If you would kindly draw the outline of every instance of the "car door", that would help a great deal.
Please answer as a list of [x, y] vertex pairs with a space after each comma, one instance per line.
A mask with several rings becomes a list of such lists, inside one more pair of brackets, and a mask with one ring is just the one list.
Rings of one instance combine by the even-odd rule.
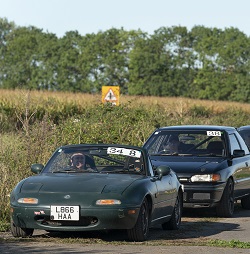
[[155, 194], [155, 209], [153, 215], [152, 220], [159, 218], [164, 218], [164, 217], [172, 214], [173, 207], [175, 203], [176, 190], [176, 186], [173, 186], [173, 180], [172, 173], [168, 174], [170, 175], [163, 176], [161, 179], [157, 179], [155, 182], [156, 187], [157, 191]]
[[233, 158], [232, 161], [232, 168], [234, 168], [233, 176], [235, 181], [235, 187], [234, 185], [235, 191], [235, 197], [240, 197], [246, 194], [250, 194], [250, 156], [247, 147], [242, 147], [241, 142], [240, 144], [239, 140], [236, 135], [232, 134], [230, 136], [229, 134], [230, 144], [230, 149], [232, 154], [234, 150], [244, 150], [246, 154], [245, 156]]

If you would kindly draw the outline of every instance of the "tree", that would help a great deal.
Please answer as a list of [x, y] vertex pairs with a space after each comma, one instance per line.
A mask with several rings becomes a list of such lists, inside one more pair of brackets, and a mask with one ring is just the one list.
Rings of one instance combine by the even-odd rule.
[[12, 31], [6, 36], [7, 40], [6, 46], [6, 50], [3, 61], [4, 65], [2, 70], [4, 74], [3, 87], [12, 88], [29, 88], [27, 89], [37, 88], [35, 83], [35, 79], [39, 63], [39, 56], [38, 45], [39, 37], [42, 32], [38, 29], [34, 27], [18, 27]]
[[82, 83], [83, 76], [81, 72], [81, 69], [79, 65], [79, 58], [81, 54], [81, 50], [80, 43], [83, 37], [76, 31], [70, 31], [72, 32], [67, 32], [63, 38], [59, 39], [58, 55], [57, 74], [56, 72], [57, 82], [57, 90], [65, 91], [80, 92], [89, 92], [83, 88]]
[[130, 94], [152, 95], [161, 96], [185, 96], [195, 73], [194, 64], [196, 58], [192, 51], [190, 39], [189, 40], [187, 29], [184, 27], [176, 27], [168, 28], [162, 27], [156, 31], [150, 38], [146, 37], [142, 38], [136, 42], [134, 50], [131, 52], [130, 63], [130, 81], [129, 90]]
[[205, 99], [228, 100], [240, 100], [249, 101], [250, 97], [246, 98], [246, 93], [241, 94], [244, 89], [248, 92], [249, 77], [250, 41], [246, 36], [237, 29], [233, 28], [225, 29], [225, 31], [216, 28], [212, 29], [198, 26], [193, 28], [191, 32], [194, 43], [194, 48], [198, 57], [199, 69], [197, 76], [196, 76], [192, 85], [192, 89], [193, 93], [190, 97]]
[[13, 22], [7, 22], [9, 21], [5, 18], [0, 18], [0, 87], [3, 86], [3, 82], [5, 78], [6, 80], [5, 67], [5, 57], [7, 50], [7, 38], [8, 34], [12, 32], [16, 27], [15, 23]]
[[99, 31], [96, 35], [92, 34], [86, 35], [83, 39], [81, 44], [81, 48], [80, 65], [82, 70], [85, 74], [86, 78], [84, 82], [91, 83], [92, 85], [92, 91], [101, 91], [101, 86], [120, 86], [120, 91], [123, 93], [127, 93], [127, 84], [129, 80], [129, 73], [128, 69], [129, 61], [129, 54], [133, 47], [135, 40], [141, 35], [141, 31], [130, 31], [128, 32], [122, 29], [116, 29], [112, 28], [104, 32]]
[[38, 42], [39, 62], [37, 72], [35, 77], [36, 81], [37, 89], [46, 90], [60, 90], [59, 84], [58, 81], [58, 73], [60, 57], [60, 53], [58, 39], [55, 34], [49, 33], [42, 33]]

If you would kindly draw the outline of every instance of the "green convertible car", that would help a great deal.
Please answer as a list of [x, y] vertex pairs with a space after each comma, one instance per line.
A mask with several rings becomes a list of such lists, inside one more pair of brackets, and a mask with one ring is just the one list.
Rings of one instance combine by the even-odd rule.
[[147, 239], [150, 226], [161, 224], [163, 229], [176, 229], [180, 227], [183, 202], [183, 189], [175, 174], [169, 167], [159, 166], [153, 169], [149, 156], [144, 148], [124, 145], [92, 144], [86, 145], [71, 145], [60, 147], [56, 150], [46, 165], [36, 164], [31, 165], [31, 171], [36, 174], [20, 181], [13, 190], [10, 197], [11, 213], [11, 231], [14, 237], [23, 237], [32, 236], [34, 229], [40, 229], [48, 231], [84, 231], [118, 229], [123, 229], [127, 230], [128, 239], [134, 241], [143, 241]]

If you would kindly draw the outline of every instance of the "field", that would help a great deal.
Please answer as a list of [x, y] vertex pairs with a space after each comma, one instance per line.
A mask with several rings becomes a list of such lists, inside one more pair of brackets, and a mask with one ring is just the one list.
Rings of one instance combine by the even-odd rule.
[[19, 180], [30, 175], [30, 164], [35, 163], [45, 163], [57, 146], [66, 144], [81, 143], [119, 143], [135, 145], [142, 145], [152, 131], [161, 126], [191, 124], [228, 125], [237, 127], [249, 124], [250, 104], [221, 101], [214, 101], [196, 100], [184, 98], [152, 97], [120, 96], [120, 106], [105, 105], [101, 104], [101, 94], [89, 94], [35, 91], [15, 90], [0, 90], [0, 173], [1, 177], [0, 194], [0, 230], [8, 227], [9, 215], [9, 194]]

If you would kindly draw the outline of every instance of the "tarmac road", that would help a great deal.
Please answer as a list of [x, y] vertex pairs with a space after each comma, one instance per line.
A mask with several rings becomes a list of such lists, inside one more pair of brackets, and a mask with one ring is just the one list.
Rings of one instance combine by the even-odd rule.
[[[0, 233], [0, 253], [16, 253], [20, 254], [27, 253], [34, 253], [38, 254], [43, 253], [86, 253], [90, 254], [101, 253], [108, 254], [119, 253], [123, 254], [136, 253], [150, 254], [173, 253], [183, 254], [190, 253], [200, 253], [204, 254], [208, 253], [233, 254], [250, 253], [250, 249], [232, 248], [221, 248], [215, 247], [199, 246], [199, 243], [209, 240], [222, 240], [229, 241], [233, 240], [237, 241], [250, 243], [250, 211], [237, 207], [235, 212], [233, 218], [215, 218], [213, 212], [207, 209], [195, 209], [186, 210], [182, 219], [182, 225], [180, 229], [175, 231], [163, 231], [160, 227], [152, 228], [150, 234], [148, 241], [141, 243], [135, 243], [124, 240], [125, 234], [119, 232], [99, 233], [101, 232], [74, 234], [67, 235], [59, 233], [50, 233], [40, 230], [36, 230], [33, 237], [27, 241], [20, 239], [14, 239], [9, 232]], [[75, 239], [72, 244], [58, 243], [58, 238], [70, 238]], [[91, 239], [89, 242], [84, 240]], [[46, 241], [40, 240], [46, 238]]]

